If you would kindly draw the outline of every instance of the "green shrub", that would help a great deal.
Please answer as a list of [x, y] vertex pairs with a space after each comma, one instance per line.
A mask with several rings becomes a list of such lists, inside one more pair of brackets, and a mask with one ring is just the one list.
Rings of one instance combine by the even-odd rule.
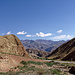
[[16, 66], [21, 70], [23, 70], [24, 66]]
[[50, 67], [54, 65], [54, 63], [45, 62], [46, 65]]
[[35, 71], [36, 70], [35, 66], [32, 66], [25, 69], [26, 73], [28, 71], [32, 71], [30, 70]]
[[50, 62], [45, 62], [46, 65], [50, 67], [54, 65], [60, 64], [57, 62], [52, 61]]
[[24, 65], [25, 65], [29, 64], [25, 61], [21, 61], [20, 63]]
[[57, 69], [55, 69], [51, 71], [53, 72], [51, 73], [58, 75], [64, 75], [60, 73], [62, 72], [61, 71]]
[[55, 59], [44, 58], [47, 60], [53, 60]]
[[28, 61], [29, 65], [30, 63], [40, 65], [44, 64], [40, 62]]

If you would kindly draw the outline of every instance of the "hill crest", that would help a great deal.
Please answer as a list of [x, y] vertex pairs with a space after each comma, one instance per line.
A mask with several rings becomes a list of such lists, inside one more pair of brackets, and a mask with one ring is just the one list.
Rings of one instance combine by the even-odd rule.
[[11, 35], [0, 36], [0, 52], [3, 53], [13, 54], [18, 55], [24, 56], [28, 56], [28, 53], [25, 51], [24, 47], [21, 42], [15, 35], [11, 34]]

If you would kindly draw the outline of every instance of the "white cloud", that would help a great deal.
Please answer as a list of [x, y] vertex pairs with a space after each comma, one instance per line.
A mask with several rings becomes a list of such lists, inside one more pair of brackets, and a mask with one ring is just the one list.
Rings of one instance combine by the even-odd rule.
[[61, 36], [56, 36], [51, 39], [55, 40], [60, 40], [71, 39], [73, 38], [73, 35], [59, 35]]
[[62, 32], [64, 30], [60, 30], [56, 32], [58, 33], [58, 34]]
[[23, 35], [28, 33], [23, 31], [21, 32], [17, 32], [17, 35]]
[[41, 37], [51, 36], [53, 34], [51, 33], [44, 34], [43, 32], [39, 32], [41, 33], [36, 33], [36, 36]]
[[10, 35], [11, 33], [11, 31], [7, 32], [7, 35]]
[[26, 35], [26, 37], [36, 37], [36, 35]]
[[26, 35], [26, 37], [32, 37], [32, 35]]

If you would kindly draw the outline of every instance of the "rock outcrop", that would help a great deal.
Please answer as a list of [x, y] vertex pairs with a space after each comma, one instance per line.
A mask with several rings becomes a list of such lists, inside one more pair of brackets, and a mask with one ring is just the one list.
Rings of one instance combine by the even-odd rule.
[[0, 51], [1, 53], [5, 53], [17, 55], [26, 56], [28, 57], [28, 54], [24, 48], [24, 47], [21, 42], [15, 35], [11, 34], [11, 35], [0, 36]]

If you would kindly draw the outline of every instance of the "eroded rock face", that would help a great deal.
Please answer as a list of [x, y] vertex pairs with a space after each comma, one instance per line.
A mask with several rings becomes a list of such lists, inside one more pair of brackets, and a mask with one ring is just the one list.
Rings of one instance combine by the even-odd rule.
[[12, 34], [13, 35], [10, 35], [0, 36], [0, 52], [5, 53], [19, 55], [24, 56], [28, 56], [28, 54], [25, 50], [24, 47], [21, 42], [16, 36]]

